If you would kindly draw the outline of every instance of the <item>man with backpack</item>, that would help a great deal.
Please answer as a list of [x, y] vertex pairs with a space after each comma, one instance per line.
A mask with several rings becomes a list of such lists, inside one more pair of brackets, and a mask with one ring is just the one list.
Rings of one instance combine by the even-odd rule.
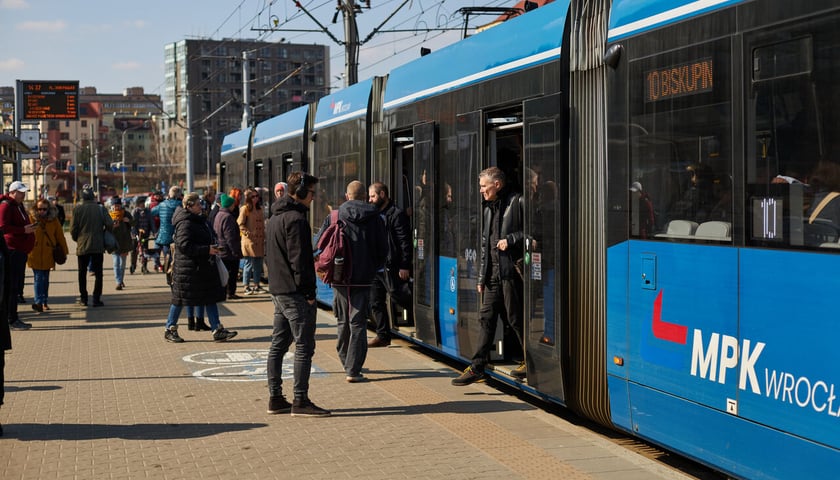
[[[276, 414], [290, 412], [292, 416], [325, 417], [331, 413], [315, 405], [308, 396], [311, 361], [315, 348], [316, 314], [316, 279], [313, 260], [311, 228], [308, 221], [309, 207], [315, 195], [318, 178], [303, 172], [293, 172], [288, 177], [289, 194], [272, 204], [272, 215], [268, 223], [266, 234], [269, 289], [274, 305], [274, 317], [272, 339], [267, 361], [267, 371], [269, 394], [268, 414]], [[294, 400], [289, 404], [282, 392], [282, 360], [293, 340], [295, 342], [294, 365]]]
[[[316, 265], [324, 272], [323, 280], [334, 288], [334, 309], [337, 319], [337, 351], [346, 373], [346, 381], [353, 383], [365, 381], [361, 371], [368, 349], [366, 330], [367, 317], [370, 301], [370, 288], [377, 273], [383, 269], [388, 247], [384, 222], [377, 207], [366, 202], [366, 188], [361, 181], [351, 181], [346, 188], [346, 201], [340, 205], [337, 216], [332, 214], [326, 219], [319, 237]], [[342, 249], [343, 260], [340, 275], [335, 274], [335, 244], [345, 243], [347, 249]], [[337, 223], [338, 231], [330, 226]], [[333, 270], [325, 269], [329, 265], [333, 265]]]

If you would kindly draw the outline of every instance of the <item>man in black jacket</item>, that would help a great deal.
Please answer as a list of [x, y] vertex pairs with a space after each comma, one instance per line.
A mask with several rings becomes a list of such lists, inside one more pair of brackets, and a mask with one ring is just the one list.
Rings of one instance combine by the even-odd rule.
[[[496, 327], [496, 319], [499, 314], [517, 336], [520, 346], [522, 342], [523, 281], [517, 270], [517, 261], [523, 259], [523, 226], [521, 196], [507, 189], [504, 172], [496, 167], [489, 167], [479, 174], [480, 191], [484, 199], [481, 253], [477, 284], [478, 294], [483, 294], [481, 307], [479, 312], [480, 332], [477, 351], [472, 359], [472, 363], [459, 377], [452, 380], [452, 384], [458, 386], [468, 385], [484, 378], [484, 371], [489, 359], [489, 353], [493, 345]], [[525, 366], [524, 362], [510, 374], [521, 381], [525, 376]]]
[[[376, 329], [377, 336], [368, 342], [368, 348], [384, 347], [390, 345], [391, 339], [389, 316], [394, 318], [396, 313], [393, 304], [398, 304], [403, 308], [410, 312], [411, 295], [408, 284], [412, 259], [410, 224], [408, 216], [390, 200], [388, 187], [379, 181], [368, 187], [368, 201], [378, 208], [385, 222], [388, 251], [384, 270], [376, 273], [370, 291], [370, 306]], [[392, 298], [392, 309], [388, 312], [386, 299], [389, 294]]]
[[346, 201], [339, 206], [338, 219], [345, 223], [345, 236], [350, 245], [350, 264], [352, 268], [350, 279], [345, 285], [333, 284], [334, 300], [334, 309], [337, 320], [337, 350], [346, 373], [346, 380], [351, 383], [365, 381], [361, 372], [366, 356], [368, 347], [366, 330], [367, 318], [370, 302], [370, 288], [377, 273], [383, 269], [387, 250], [387, 241], [384, 222], [377, 207], [366, 202], [366, 187], [359, 181], [353, 181], [348, 184], [346, 191]]
[[[269, 220], [266, 233], [267, 259], [269, 269], [269, 288], [274, 306], [274, 316], [272, 340], [267, 361], [267, 370], [269, 393], [268, 413], [275, 414], [290, 412], [292, 416], [329, 417], [330, 412], [317, 406], [309, 400], [308, 395], [311, 361], [315, 348], [316, 314], [315, 300], [316, 290], [316, 279], [313, 258], [311, 229], [308, 220], [309, 207], [314, 198], [318, 178], [303, 172], [293, 172], [288, 176], [289, 194], [272, 204], [272, 215]], [[282, 361], [293, 339], [295, 343], [294, 366], [294, 401], [290, 404], [282, 395]]]

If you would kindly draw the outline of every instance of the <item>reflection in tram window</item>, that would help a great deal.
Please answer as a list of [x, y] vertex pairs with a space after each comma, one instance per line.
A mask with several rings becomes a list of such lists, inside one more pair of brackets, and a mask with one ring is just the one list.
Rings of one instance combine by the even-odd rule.
[[840, 203], [831, 193], [840, 191], [837, 172], [840, 159], [840, 94], [836, 52], [840, 49], [840, 36], [834, 19], [814, 24], [804, 24], [781, 30], [775, 28], [770, 31], [757, 33], [751, 49], [750, 93], [748, 121], [746, 206], [749, 232], [747, 239], [751, 244], [775, 247], [812, 248], [840, 251]]
[[[672, 219], [700, 224], [709, 221], [732, 221], [731, 177], [731, 90], [729, 78], [730, 56], [728, 41], [715, 41], [639, 60], [631, 64], [631, 151], [631, 182], [644, 186], [649, 203], [639, 201], [639, 192], [629, 191], [631, 212], [630, 236], [638, 238], [652, 238], [685, 241], [697, 240], [693, 235], [673, 235], [666, 230]], [[655, 95], [651, 93], [658, 74], [668, 69], [684, 65], [695, 65], [702, 76], [697, 78], [698, 83], [675, 95]], [[652, 228], [639, 228], [642, 216], [655, 219]], [[641, 210], [653, 206], [653, 215]], [[721, 237], [719, 241], [728, 241], [732, 237]]]

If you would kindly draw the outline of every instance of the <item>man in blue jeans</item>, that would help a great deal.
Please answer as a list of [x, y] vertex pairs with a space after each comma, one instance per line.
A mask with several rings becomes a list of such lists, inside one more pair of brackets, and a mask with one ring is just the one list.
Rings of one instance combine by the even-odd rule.
[[[315, 305], [316, 279], [313, 258], [311, 229], [308, 220], [309, 208], [314, 198], [318, 178], [303, 172], [292, 172], [288, 179], [289, 194], [281, 198], [272, 205], [272, 215], [268, 223], [266, 234], [267, 258], [269, 269], [269, 289], [274, 305], [274, 315], [272, 339], [267, 361], [267, 369], [269, 396], [268, 414], [276, 414], [290, 412], [292, 416], [318, 417], [330, 416], [330, 412], [315, 405], [308, 396], [311, 361], [315, 349], [316, 309]], [[294, 339], [295, 344], [294, 365], [294, 400], [289, 404], [282, 392], [282, 360]]]

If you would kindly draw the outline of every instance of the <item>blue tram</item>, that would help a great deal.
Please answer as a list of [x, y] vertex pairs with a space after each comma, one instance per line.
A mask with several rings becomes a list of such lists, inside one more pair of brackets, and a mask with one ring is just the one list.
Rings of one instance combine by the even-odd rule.
[[[311, 170], [322, 179], [311, 221], [318, 229], [327, 211], [337, 206], [349, 180], [386, 182], [396, 203], [411, 214], [413, 237], [413, 308], [392, 318], [394, 334], [464, 362], [472, 356], [478, 334], [476, 277], [481, 220], [477, 175], [486, 166], [499, 166], [525, 198], [524, 345], [516, 345], [499, 328], [492, 377], [615, 428], [621, 429], [740, 478], [825, 478], [840, 466], [840, 403], [834, 391], [840, 377], [829, 353], [838, 339], [831, 321], [840, 265], [840, 101], [836, 87], [840, 73], [840, 5], [830, 1], [786, 2], [779, 0], [556, 1], [319, 101], [294, 121], [234, 133], [225, 140], [222, 175], [245, 171], [244, 184], [260, 181], [259, 170], [275, 163]], [[524, 357], [528, 379], [520, 383], [507, 374]], [[299, 140], [294, 149], [271, 147], [291, 135]], [[318, 298], [330, 304], [328, 288]]]

